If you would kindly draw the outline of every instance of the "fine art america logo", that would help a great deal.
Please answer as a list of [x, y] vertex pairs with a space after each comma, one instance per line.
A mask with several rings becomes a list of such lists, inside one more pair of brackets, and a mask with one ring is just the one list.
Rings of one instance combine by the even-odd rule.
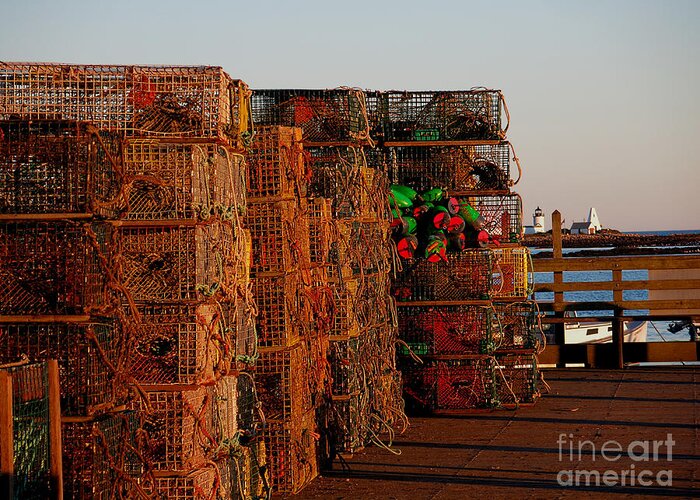
[[[668, 433], [665, 440], [633, 441], [625, 445], [615, 440], [604, 441], [598, 448], [591, 440], [573, 440], [573, 434], [560, 434], [558, 440], [559, 461], [572, 463], [572, 468], [560, 470], [557, 475], [557, 481], [560, 486], [643, 486], [672, 487], [672, 472], [670, 465], [673, 459], [673, 447], [676, 443], [673, 439], [672, 434]], [[585, 456], [589, 456], [594, 465], [591, 469], [580, 469], [575, 467]], [[630, 460], [623, 460], [624, 467], [614, 467], [624, 456]]]

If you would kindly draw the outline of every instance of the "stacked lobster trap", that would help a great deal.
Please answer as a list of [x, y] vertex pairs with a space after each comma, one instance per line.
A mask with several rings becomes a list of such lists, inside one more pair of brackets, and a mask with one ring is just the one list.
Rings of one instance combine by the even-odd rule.
[[246, 207], [243, 150], [249, 143], [252, 130], [247, 86], [216, 67], [81, 66], [56, 64], [0, 63], [0, 276], [0, 362], [9, 362], [24, 354], [34, 360], [57, 358], [60, 366], [66, 495], [76, 498], [110, 498], [117, 492], [135, 497], [153, 495], [207, 499], [212, 492], [206, 481], [227, 496], [249, 497], [262, 482], [250, 472], [258, 469], [255, 450], [242, 448], [242, 434], [253, 433], [254, 418], [240, 428], [238, 414], [253, 411], [255, 398], [242, 398], [237, 386], [251, 383], [236, 371], [255, 358], [254, 308], [248, 285], [250, 242], [241, 222]]
[[252, 97], [252, 114], [256, 125], [283, 125], [300, 129], [305, 167], [296, 172], [306, 180], [306, 192], [298, 192], [304, 201], [308, 224], [311, 292], [315, 331], [324, 332], [327, 343], [321, 365], [325, 370], [325, 382], [315, 408], [320, 431], [321, 459], [330, 460], [337, 454], [357, 451], [374, 440], [393, 435], [395, 428], [406, 424], [400, 390], [400, 376], [395, 366], [396, 317], [394, 301], [390, 294], [391, 246], [386, 195], [389, 186], [386, 174], [371, 163], [371, 139], [364, 92], [357, 89], [340, 88], [331, 90], [255, 90]]
[[[403, 391], [408, 405], [419, 411], [438, 412], [463, 411], [468, 409], [505, 407], [533, 402], [538, 394], [537, 351], [540, 347], [535, 306], [530, 299], [532, 284], [528, 249], [519, 244], [522, 231], [522, 202], [510, 189], [521, 177], [520, 165], [506, 136], [509, 118], [501, 91], [476, 89], [466, 91], [384, 92], [368, 93], [369, 126], [378, 143], [377, 154], [391, 181], [392, 229], [401, 261], [392, 290], [398, 305], [399, 338], [398, 361], [403, 374]], [[511, 165], [518, 168], [517, 181], [511, 181]]]

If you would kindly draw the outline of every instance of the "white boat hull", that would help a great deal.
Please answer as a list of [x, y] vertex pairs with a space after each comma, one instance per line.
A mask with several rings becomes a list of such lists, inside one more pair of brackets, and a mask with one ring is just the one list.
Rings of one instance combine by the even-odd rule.
[[[575, 323], [567, 324], [565, 328], [565, 342], [568, 344], [593, 343], [599, 343], [612, 342], [612, 324], [608, 322], [596, 322], [594, 323]], [[625, 322], [624, 339], [625, 342], [645, 342], [647, 338], [647, 321], [632, 321]]]

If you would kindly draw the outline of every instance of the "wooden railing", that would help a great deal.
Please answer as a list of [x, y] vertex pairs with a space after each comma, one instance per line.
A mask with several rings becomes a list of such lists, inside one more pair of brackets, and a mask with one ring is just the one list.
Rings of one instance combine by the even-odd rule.
[[[555, 344], [547, 346], [540, 357], [540, 363], [561, 366], [577, 363], [592, 367], [623, 367], [626, 363], [700, 361], [700, 343], [696, 341], [650, 342], [624, 342], [624, 322], [636, 320], [689, 320], [696, 323], [700, 322], [700, 291], [696, 294], [693, 290], [700, 290], [700, 279], [665, 279], [623, 280], [623, 270], [693, 270], [686, 273], [700, 277], [700, 255], [667, 256], [603, 257], [584, 258], [578, 257], [562, 257], [561, 214], [556, 210], [552, 215], [552, 236], [553, 258], [533, 259], [534, 272], [553, 272], [553, 283], [535, 284], [535, 292], [554, 292], [553, 302], [538, 301], [541, 311], [555, 313], [544, 317], [542, 322], [554, 324], [555, 332]], [[581, 323], [611, 321], [613, 329], [613, 344], [565, 344], [564, 329], [566, 323]], [[684, 298], [636, 300], [625, 300], [622, 293], [626, 290], [673, 290], [684, 291]], [[563, 273], [567, 271], [602, 271], [612, 271], [612, 280], [595, 282], [564, 282]], [[612, 301], [584, 302], [564, 301], [564, 293], [578, 291], [612, 291]], [[568, 311], [612, 311], [611, 315], [568, 317], [564, 315]], [[648, 314], [641, 315], [628, 312], [648, 309]]]

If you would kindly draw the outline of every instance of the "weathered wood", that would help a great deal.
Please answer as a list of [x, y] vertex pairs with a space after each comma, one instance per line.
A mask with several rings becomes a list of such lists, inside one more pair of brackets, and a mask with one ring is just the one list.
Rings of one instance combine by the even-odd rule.
[[622, 270], [659, 269], [700, 269], [700, 255], [684, 255], [680, 256], [651, 256], [629, 257], [597, 257], [591, 258], [577, 257], [533, 259], [534, 272], [578, 271], [607, 270], [618, 269]]
[[683, 290], [696, 289], [700, 288], [700, 280], [639, 280], [635, 281], [623, 281], [619, 282], [609, 281], [585, 282], [567, 282], [558, 284], [552, 283], [541, 283], [535, 285], [535, 292], [556, 292], [579, 291], [620, 290]]
[[49, 360], [48, 363], [49, 428], [50, 436], [50, 469], [52, 498], [59, 500], [63, 500], [63, 483], [62, 450], [61, 418], [60, 399], [59, 369], [57, 360]]
[[[556, 209], [552, 214], [552, 234], [553, 256], [556, 258], [562, 258], [562, 250], [561, 213]], [[565, 343], [565, 331], [564, 324], [556, 324], [554, 328], [555, 342], [561, 345]], [[563, 271], [556, 271], [553, 275], [554, 284], [558, 286], [563, 283]], [[561, 305], [564, 301], [563, 291], [555, 291], [554, 296], [554, 302]], [[560, 306], [555, 315], [558, 317], [563, 317]]]
[[542, 311], [583, 311], [612, 310], [618, 307], [624, 310], [663, 310], [672, 309], [676, 310], [695, 309], [700, 308], [700, 299], [681, 299], [677, 300], [625, 300], [617, 302], [613, 301], [583, 302], [565, 302], [559, 303], [538, 301], [539, 306]]
[[14, 498], [14, 443], [12, 377], [10, 373], [6, 371], [0, 371], [0, 497], [5, 498]]
[[[689, 362], [700, 361], [700, 342], [682, 341], [678, 342], [657, 342], [623, 343], [624, 357], [626, 364], [648, 362], [666, 362], [670, 361], [683, 362]], [[539, 365], [558, 365], [582, 363], [588, 365], [593, 359], [596, 366], [609, 366], [614, 357], [613, 344], [571, 344], [562, 346], [549, 344], [539, 356]]]

